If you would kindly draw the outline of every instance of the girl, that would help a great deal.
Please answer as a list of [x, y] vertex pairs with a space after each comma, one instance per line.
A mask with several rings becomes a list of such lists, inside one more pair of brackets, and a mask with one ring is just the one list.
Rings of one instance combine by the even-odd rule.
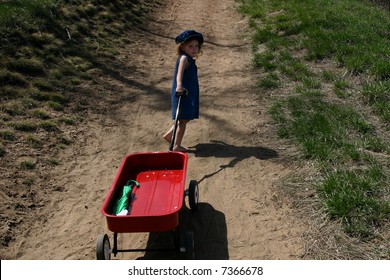
[[[183, 97], [181, 101], [181, 111], [178, 117], [178, 125], [175, 140], [173, 147], [173, 151], [179, 151], [184, 152], [188, 150], [181, 145], [182, 140], [185, 132], [187, 123], [191, 120], [199, 118], [199, 88], [197, 70], [195, 60], [200, 52], [203, 41], [203, 35], [193, 30], [186, 30], [175, 38], [176, 43], [180, 44], [178, 48], [178, 57], [175, 68], [174, 77], [172, 85], [172, 118], [175, 119], [176, 111], [178, 103], [179, 95], [186, 91], [188, 92], [188, 95]], [[164, 139], [169, 142], [171, 141], [174, 128], [173, 125], [164, 135]]]

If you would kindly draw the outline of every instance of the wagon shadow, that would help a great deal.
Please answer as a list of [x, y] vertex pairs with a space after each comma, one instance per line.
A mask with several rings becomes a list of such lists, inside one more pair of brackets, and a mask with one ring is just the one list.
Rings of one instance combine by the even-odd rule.
[[[209, 203], [198, 203], [198, 210], [195, 212], [191, 212], [185, 205], [179, 214], [179, 226], [181, 246], [184, 246], [184, 235], [186, 231], [192, 231], [194, 234], [194, 243], [195, 259], [202, 260], [225, 260], [229, 259], [227, 236], [227, 229], [225, 215], [221, 212], [215, 209]], [[174, 247], [174, 240], [172, 232], [163, 232], [161, 233], [150, 233], [146, 248], [148, 250], [152, 250], [163, 246]], [[137, 259], [146, 260], [165, 260], [169, 259], [174, 260], [178, 260], [183, 259], [183, 256], [174, 251], [147, 251], [144, 256]]]
[[206, 179], [211, 177], [215, 175], [223, 170], [227, 168], [232, 168], [238, 163], [242, 161], [251, 157], [254, 157], [260, 160], [265, 160], [278, 157], [278, 154], [275, 150], [264, 147], [248, 146], [237, 146], [225, 143], [225, 142], [216, 140], [212, 140], [211, 143], [204, 143], [198, 144], [190, 148], [189, 153], [193, 153], [197, 157], [201, 157], [232, 158], [232, 159], [229, 163], [219, 166], [219, 169], [211, 173], [205, 175], [197, 182], [199, 183]]

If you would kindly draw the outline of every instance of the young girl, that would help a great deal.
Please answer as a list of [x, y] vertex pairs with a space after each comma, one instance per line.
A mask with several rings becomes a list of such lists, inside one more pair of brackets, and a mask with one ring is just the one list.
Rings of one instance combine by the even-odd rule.
[[[175, 140], [173, 147], [173, 151], [179, 151], [184, 152], [188, 150], [181, 145], [182, 140], [185, 132], [187, 123], [191, 120], [199, 118], [199, 88], [197, 71], [197, 67], [195, 61], [201, 49], [204, 40], [202, 34], [192, 30], [186, 30], [175, 38], [176, 43], [180, 44], [178, 48], [178, 57], [175, 68], [174, 77], [172, 85], [172, 119], [175, 119], [179, 96], [175, 93], [182, 94], [185, 90], [189, 93], [181, 99], [181, 110], [178, 119], [178, 125]], [[169, 142], [171, 141], [174, 128], [173, 125], [164, 135], [164, 139]]]

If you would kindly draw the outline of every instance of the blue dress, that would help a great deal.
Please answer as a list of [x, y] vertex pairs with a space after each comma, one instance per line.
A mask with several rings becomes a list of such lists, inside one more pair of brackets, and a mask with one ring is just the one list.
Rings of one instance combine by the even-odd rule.
[[178, 96], [176, 96], [176, 90], [177, 84], [176, 79], [178, 72], [178, 68], [180, 59], [183, 55], [186, 56], [189, 63], [187, 68], [184, 70], [182, 83], [183, 87], [188, 90], [188, 95], [182, 97], [181, 102], [181, 110], [178, 119], [189, 120], [199, 118], [199, 88], [197, 71], [197, 67], [195, 63], [195, 60], [183, 52], [178, 58], [176, 63], [173, 81], [171, 95], [172, 93], [172, 119], [175, 119], [176, 115], [176, 111], [178, 103]]

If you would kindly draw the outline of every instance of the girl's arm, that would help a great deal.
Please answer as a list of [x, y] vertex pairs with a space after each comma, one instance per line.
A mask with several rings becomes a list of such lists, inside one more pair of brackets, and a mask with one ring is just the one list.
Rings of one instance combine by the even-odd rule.
[[176, 79], [177, 86], [176, 88], [176, 92], [183, 92], [184, 90], [182, 83], [184, 71], [187, 67], [188, 65], [188, 61], [186, 56], [184, 54], [180, 59], [178, 69], [178, 71]]

